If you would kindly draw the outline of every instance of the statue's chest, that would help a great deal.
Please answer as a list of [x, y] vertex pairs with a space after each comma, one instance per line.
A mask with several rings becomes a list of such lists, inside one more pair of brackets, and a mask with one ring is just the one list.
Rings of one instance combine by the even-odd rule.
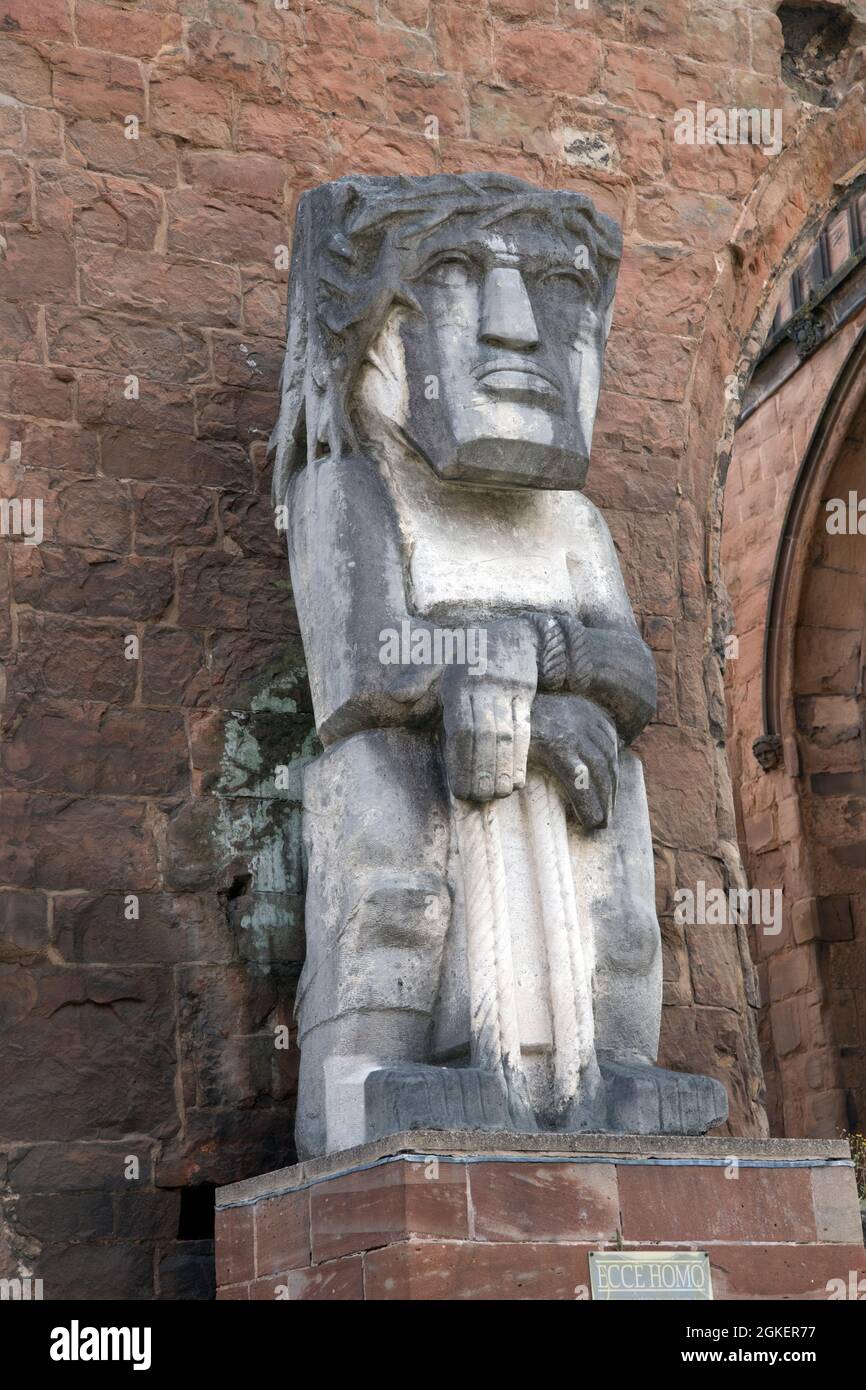
[[575, 607], [575, 594], [567, 556], [576, 543], [573, 494], [547, 492], [503, 493], [429, 484], [424, 480], [400, 478], [395, 497], [407, 566], [411, 607], [418, 616], [444, 621], [477, 612], [524, 611], [529, 608], [570, 610]]

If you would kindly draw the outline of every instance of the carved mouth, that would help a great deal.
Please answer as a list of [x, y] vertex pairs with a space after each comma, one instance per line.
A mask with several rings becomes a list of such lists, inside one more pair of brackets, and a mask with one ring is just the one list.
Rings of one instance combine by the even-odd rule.
[[484, 363], [473, 369], [473, 374], [485, 391], [503, 397], [520, 400], [542, 399], [548, 404], [562, 401], [562, 390], [557, 380], [545, 369], [535, 364], [530, 365], [517, 361], [495, 360]]

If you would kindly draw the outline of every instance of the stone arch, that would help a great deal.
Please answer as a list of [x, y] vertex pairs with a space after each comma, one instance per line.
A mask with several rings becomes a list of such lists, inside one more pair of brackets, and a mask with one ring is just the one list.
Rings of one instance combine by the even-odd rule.
[[791, 490], [774, 563], [768, 598], [764, 648], [762, 707], [766, 735], [783, 737], [792, 733], [796, 656], [795, 645], [809, 572], [809, 552], [812, 547], [823, 499], [831, 495], [829, 485], [849, 436], [863, 410], [866, 393], [866, 327], [862, 328], [839, 370], [812, 435]]
[[[802, 913], [799, 979], [813, 983], [824, 1005], [805, 1074], [807, 1084], [818, 1082], [835, 1095], [840, 1121], [851, 1130], [861, 1127], [866, 1117], [866, 753], [863, 736], [863, 686], [866, 591], [866, 523], [848, 502], [864, 494], [864, 459], [866, 455], [866, 332], [863, 328], [824, 411], [836, 424], [816, 431], [815, 450], [808, 451], [803, 468], [811, 471], [811, 483], [792, 557], [792, 576], [785, 613], [790, 625], [779, 695], [785, 738], [795, 741], [799, 816], [809, 891]], [[833, 498], [844, 505], [844, 530], [831, 530], [829, 503]]]
[[[720, 631], [731, 622], [741, 641], [737, 665], [727, 673], [731, 725], [728, 749], [736, 792], [738, 832], [751, 885], [783, 894], [782, 930], [774, 936], [752, 933], [762, 1001], [761, 1032], [771, 1125], [780, 1132], [831, 1135], [855, 1123], [864, 1113], [862, 1080], [856, 1078], [856, 1059], [862, 1047], [857, 990], [840, 987], [843, 970], [850, 972], [860, 930], [857, 905], [830, 870], [826, 807], [813, 778], [862, 776], [859, 688], [855, 739], [820, 730], [804, 747], [804, 719], [820, 692], [810, 688], [816, 661], [828, 659], [833, 640], [816, 637], [816, 604], [825, 629], [827, 612], [842, 605], [827, 582], [835, 567], [821, 564], [821, 502], [843, 476], [846, 444], [862, 426], [866, 388], [866, 314], [861, 310], [781, 389], [750, 416], [739, 431], [732, 451], [723, 434], [716, 460], [718, 545], [712, 560]], [[824, 125], [818, 113], [779, 160], [786, 160], [784, 185], [793, 190], [787, 203], [780, 201], [778, 187], [756, 186], [732, 241], [744, 248], [757, 297], [752, 327], [744, 336], [737, 372], [738, 383], [746, 379], [767, 336], [789, 270], [793, 268], [832, 211], [862, 179], [863, 163], [847, 116]], [[763, 771], [752, 756], [752, 743], [761, 734], [779, 735], [783, 756]], [[846, 678], [859, 682], [863, 624], [859, 615], [849, 634]], [[856, 743], [857, 757], [842, 767], [838, 748]], [[845, 800], [839, 802], [837, 831], [853, 814]], [[786, 418], [770, 419], [787, 390]], [[726, 411], [726, 424], [740, 407], [733, 400]], [[859, 578], [866, 556], [851, 563]], [[832, 152], [826, 140], [844, 136]], [[748, 285], [740, 291], [745, 309]], [[847, 839], [856, 844], [856, 826]]]
[[[814, 109], [802, 122], [795, 139], [781, 151], [767, 175], [757, 182], [746, 199], [727, 246], [728, 261], [718, 279], [707, 308], [706, 328], [693, 373], [689, 444], [694, 498], [706, 498], [703, 516], [696, 519], [705, 531], [703, 559], [713, 599], [707, 646], [712, 680], [723, 681], [724, 641], [733, 621], [720, 557], [728, 471], [744, 390], [773, 322], [788, 272], [795, 266], [817, 231], [852, 183], [866, 174], [866, 120], [864, 83], [855, 84], [836, 109]], [[734, 792], [729, 788], [732, 815]]]

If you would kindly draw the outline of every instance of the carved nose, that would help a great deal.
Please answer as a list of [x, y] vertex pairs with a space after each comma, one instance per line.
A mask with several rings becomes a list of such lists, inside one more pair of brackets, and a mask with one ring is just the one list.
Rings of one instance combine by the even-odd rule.
[[484, 282], [480, 338], [487, 344], [525, 351], [538, 346], [538, 331], [523, 277], [517, 268], [493, 267], [488, 271]]

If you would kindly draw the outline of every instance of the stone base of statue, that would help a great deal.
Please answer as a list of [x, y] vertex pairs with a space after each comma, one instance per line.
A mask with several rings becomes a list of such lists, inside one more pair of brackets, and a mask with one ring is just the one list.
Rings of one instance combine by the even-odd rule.
[[[866, 1266], [855, 1180], [847, 1144], [843, 1141], [414, 1131], [227, 1186], [217, 1192], [216, 1251], [219, 1300], [588, 1300], [607, 1297], [683, 1297], [683, 1280], [696, 1279], [696, 1289], [685, 1296], [736, 1299], [851, 1299], [866, 1295]], [[612, 1252], [613, 1262], [599, 1273], [598, 1252]], [[704, 1252], [705, 1262], [683, 1253]]]

